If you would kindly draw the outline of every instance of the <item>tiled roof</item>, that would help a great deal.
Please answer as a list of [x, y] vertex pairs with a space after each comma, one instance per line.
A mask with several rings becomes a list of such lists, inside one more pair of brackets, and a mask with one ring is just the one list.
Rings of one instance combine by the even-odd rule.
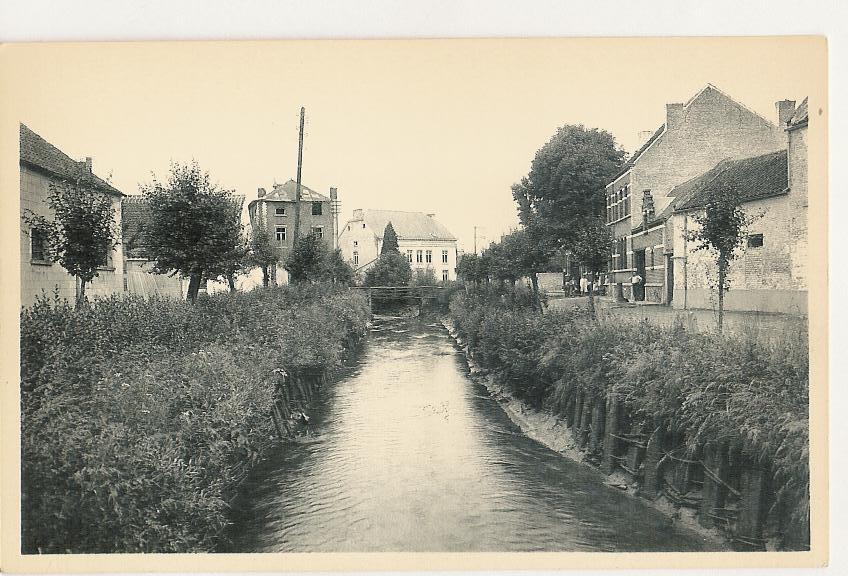
[[74, 181], [78, 180], [94, 188], [113, 195], [123, 195], [120, 191], [88, 170], [85, 162], [75, 161], [29, 128], [25, 124], [20, 124], [20, 163], [45, 172], [62, 180]]
[[[294, 202], [296, 198], [296, 190], [297, 186], [296, 181], [290, 179], [283, 184], [275, 184], [274, 188], [261, 199], [265, 200], [274, 200]], [[315, 201], [330, 202], [329, 198], [301, 184], [301, 201]]]
[[442, 240], [455, 241], [456, 237], [434, 218], [420, 212], [412, 212], [366, 209], [364, 213], [364, 219], [366, 223], [376, 236], [381, 237], [387, 224], [391, 222], [399, 240]]
[[150, 221], [150, 211], [149, 204], [143, 196], [125, 196], [122, 201], [122, 231], [124, 252], [128, 258], [139, 258], [144, 257], [144, 250], [142, 233], [144, 225]]
[[779, 195], [785, 193], [788, 188], [787, 154], [786, 149], [776, 152], [739, 160], [725, 160], [703, 174], [675, 187], [669, 195], [676, 197], [673, 205], [675, 210], [684, 211], [702, 207], [706, 202], [709, 190], [717, 187], [730, 186], [740, 191], [740, 202], [747, 202]]
[[808, 121], [808, 98], [805, 98], [795, 111], [793, 117], [789, 121], [787, 125], [788, 129], [791, 129], [807, 125]]

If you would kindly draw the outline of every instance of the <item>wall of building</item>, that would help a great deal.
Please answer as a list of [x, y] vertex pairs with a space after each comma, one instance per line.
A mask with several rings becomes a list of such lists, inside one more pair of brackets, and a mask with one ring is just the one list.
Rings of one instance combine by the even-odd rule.
[[[252, 225], [258, 215], [265, 224], [270, 236], [281, 248], [283, 262], [290, 252], [294, 244], [295, 202], [259, 199], [250, 211]], [[312, 202], [302, 201], [301, 205], [300, 220], [300, 230], [302, 235], [309, 234], [313, 227], [321, 227], [323, 231], [323, 239], [328, 248], [333, 248], [333, 219], [330, 202], [322, 202], [322, 215], [312, 216]], [[286, 226], [286, 241], [280, 241], [276, 240], [276, 226]], [[285, 208], [285, 216], [276, 216], [276, 207]]]
[[[747, 231], [750, 235], [763, 234], [763, 245], [759, 247], [748, 247], [746, 242], [739, 250], [738, 255], [731, 263], [728, 277], [730, 289], [725, 295], [725, 309], [803, 315], [807, 313], [807, 285], [803, 267], [796, 267], [794, 260], [797, 233], [791, 222], [797, 219], [794, 210], [795, 199], [788, 194], [744, 204], [745, 211], [756, 218]], [[682, 238], [683, 230], [694, 230], [698, 227], [691, 214], [676, 216], [681, 236], [680, 244], [686, 257], [681, 263], [685, 268], [684, 274], [675, 276], [674, 307], [687, 309], [713, 308], [717, 307], [717, 268], [713, 254], [705, 250], [695, 250], [695, 244]]]
[[[608, 222], [608, 227], [614, 241], [624, 240], [624, 259], [617, 248], [615, 248], [612, 254], [610, 281], [614, 283], [619, 283], [626, 284], [631, 276], [630, 261], [626, 254], [628, 249], [627, 246], [629, 242], [627, 239], [631, 232], [631, 221], [630, 212], [626, 212], [624, 217], [620, 218], [613, 218], [613, 220]], [[606, 195], [609, 196], [630, 185], [630, 172], [628, 171], [606, 187]], [[614, 247], [620, 246], [620, 244], [614, 244]]]
[[[443, 271], [447, 271], [449, 281], [456, 280], [456, 242], [443, 240], [411, 240], [399, 239], [398, 243], [401, 254], [408, 257], [410, 250], [412, 254], [410, 265], [413, 271], [429, 268], [433, 269], [437, 281], [443, 281]], [[426, 263], [426, 254], [429, 249], [432, 253], [432, 263]], [[418, 250], [422, 252], [424, 262], [419, 263], [417, 259]], [[447, 263], [442, 261], [442, 252], [447, 251]]]
[[[365, 225], [364, 220], [351, 220], [340, 230], [339, 239], [339, 245], [344, 259], [356, 268], [364, 268], [378, 258], [382, 235], [378, 238], [373, 231]], [[358, 256], [354, 264], [354, 252]]]
[[[43, 291], [49, 294], [57, 289], [60, 297], [73, 302], [75, 296], [75, 279], [65, 271], [59, 263], [40, 263], [32, 261], [30, 228], [22, 219], [20, 236], [21, 306], [30, 306]], [[50, 218], [54, 217], [46, 201], [49, 191], [49, 185], [59, 181], [21, 165], [20, 172], [20, 200], [21, 217], [28, 211]], [[119, 243], [110, 253], [108, 266], [98, 271], [98, 275], [86, 288], [86, 294], [91, 297], [108, 295], [123, 292], [123, 256], [122, 247]], [[120, 230], [121, 214], [121, 202], [119, 196], [111, 196], [117, 229]]]
[[808, 251], [808, 188], [807, 126], [788, 132], [788, 163], [789, 207], [790, 261], [791, 273], [799, 289], [807, 289], [808, 283], [807, 273]]

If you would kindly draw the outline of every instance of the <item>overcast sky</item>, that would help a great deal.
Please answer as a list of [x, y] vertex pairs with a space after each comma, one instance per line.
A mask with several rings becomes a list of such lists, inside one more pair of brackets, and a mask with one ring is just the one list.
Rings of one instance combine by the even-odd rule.
[[773, 122], [776, 99], [804, 99], [813, 81], [804, 39], [748, 39], [731, 45], [725, 40], [582, 40], [329, 41], [260, 43], [76, 45], [28, 47], [30, 60], [11, 70], [19, 93], [27, 96], [11, 108], [20, 120], [74, 158], [94, 157], [94, 170], [129, 195], [154, 172], [165, 179], [170, 161], [197, 161], [221, 185], [254, 200], [257, 190], [296, 176], [299, 106], [306, 106], [307, 120], [302, 183], [326, 195], [330, 186], [339, 187], [343, 223], [355, 207], [433, 212], [460, 239], [460, 247], [471, 249], [475, 225], [489, 241], [518, 223], [509, 186], [526, 174], [536, 150], [563, 124], [576, 123], [608, 130], [629, 153], [639, 146], [638, 131], [655, 130], [664, 120], [666, 102], [684, 102], [709, 82]]

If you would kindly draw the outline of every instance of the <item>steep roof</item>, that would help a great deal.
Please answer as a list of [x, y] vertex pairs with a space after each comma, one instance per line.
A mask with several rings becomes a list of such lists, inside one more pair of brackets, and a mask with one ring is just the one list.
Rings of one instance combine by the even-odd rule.
[[20, 124], [20, 163], [63, 180], [74, 181], [78, 180], [91, 187], [112, 195], [123, 196], [121, 192], [105, 181], [93, 174], [87, 167], [85, 162], [75, 161], [55, 146], [51, 144], [24, 124]]
[[376, 236], [381, 237], [387, 224], [391, 222], [399, 240], [440, 240], [455, 241], [456, 237], [434, 218], [420, 212], [412, 212], [367, 209], [362, 212], [366, 223]]
[[710, 190], [719, 187], [730, 186], [740, 191], [740, 202], [747, 202], [767, 198], [785, 193], [788, 189], [787, 154], [786, 149], [775, 152], [739, 160], [725, 160], [703, 174], [675, 187], [669, 195], [676, 198], [672, 204], [675, 211], [684, 211], [699, 208], [705, 205]]
[[143, 228], [150, 220], [150, 208], [148, 203], [143, 196], [126, 196], [122, 201], [122, 233], [124, 252], [128, 258], [139, 258], [144, 257], [144, 249], [142, 232]]
[[805, 126], [808, 124], [808, 98], [805, 98], [795, 111], [792, 117], [787, 124], [787, 129], [791, 130]]
[[[296, 193], [297, 185], [295, 180], [290, 179], [283, 184], [275, 184], [274, 188], [261, 199], [265, 200], [272, 200], [294, 202], [296, 198]], [[313, 201], [330, 202], [329, 198], [301, 184], [301, 202]]]

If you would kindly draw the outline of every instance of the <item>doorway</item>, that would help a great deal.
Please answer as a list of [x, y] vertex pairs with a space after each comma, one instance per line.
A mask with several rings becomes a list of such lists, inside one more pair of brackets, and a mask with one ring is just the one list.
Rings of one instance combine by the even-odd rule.
[[634, 251], [634, 266], [638, 275], [642, 278], [642, 282], [640, 284], [632, 286], [633, 292], [633, 297], [635, 301], [645, 301], [646, 269], [646, 251], [643, 249]]

